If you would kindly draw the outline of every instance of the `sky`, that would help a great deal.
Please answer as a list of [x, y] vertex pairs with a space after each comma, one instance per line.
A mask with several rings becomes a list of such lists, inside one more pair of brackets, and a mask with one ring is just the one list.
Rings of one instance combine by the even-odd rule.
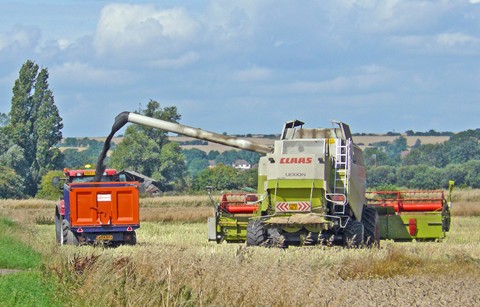
[[116, 115], [123, 111], [135, 111], [145, 107], [150, 99], [158, 101], [162, 107], [176, 106], [181, 116], [180, 123], [219, 133], [237, 134], [258, 133], [280, 133], [284, 122], [295, 119], [304, 120], [306, 128], [331, 127], [331, 119], [348, 123], [354, 133], [375, 133], [436, 130], [456, 132], [479, 128], [480, 100], [480, 0], [346, 0], [286, 1], [282, 0], [140, 1], [61, 0], [11, 1], [0, 0], [0, 112], [10, 112], [13, 85], [24, 62], [31, 60], [49, 71], [49, 84], [64, 124], [63, 137], [92, 137], [108, 135]]

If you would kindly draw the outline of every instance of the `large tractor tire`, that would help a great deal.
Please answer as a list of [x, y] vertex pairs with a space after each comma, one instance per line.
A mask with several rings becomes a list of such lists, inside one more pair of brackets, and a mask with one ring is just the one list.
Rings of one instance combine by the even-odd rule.
[[309, 232], [303, 243], [304, 246], [310, 246], [315, 245], [319, 243], [319, 239], [320, 235], [318, 232]]
[[380, 230], [378, 212], [374, 208], [370, 207], [365, 207], [362, 214], [362, 223], [364, 227], [364, 244], [368, 247], [380, 247]]
[[289, 246], [285, 243], [286, 239], [279, 229], [275, 228], [271, 228], [267, 230], [267, 241], [265, 242], [265, 246], [268, 247], [285, 248]]
[[247, 225], [247, 236], [246, 245], [249, 246], [259, 246], [263, 244], [267, 239], [267, 232], [264, 226], [257, 220], [249, 220], [248, 224]]
[[63, 220], [62, 223], [62, 229], [63, 237], [62, 244], [65, 245], [78, 245], [79, 243], [78, 239], [77, 238], [71, 229], [70, 226], [69, 222], [67, 220]]
[[350, 220], [347, 224], [344, 230], [344, 240], [343, 242], [344, 246], [349, 247], [355, 247], [353, 248], [361, 247], [363, 246], [364, 236], [364, 228], [363, 224], [359, 221], [355, 220]]
[[57, 210], [56, 209], [54, 217], [55, 227], [56, 242], [59, 244], [62, 244], [63, 242], [63, 235], [62, 224], [62, 220], [63, 220]]

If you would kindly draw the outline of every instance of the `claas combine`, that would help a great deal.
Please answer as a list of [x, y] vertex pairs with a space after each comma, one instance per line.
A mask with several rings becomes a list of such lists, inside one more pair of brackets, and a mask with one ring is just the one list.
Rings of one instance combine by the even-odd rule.
[[[417, 205], [415, 210], [408, 209], [405, 202], [396, 204], [383, 195], [391, 195], [379, 193], [370, 197], [371, 202], [367, 202], [366, 193], [366, 174], [362, 150], [353, 142], [349, 126], [342, 122], [333, 122], [332, 128], [304, 128], [304, 122], [297, 120], [285, 122], [279, 140], [274, 141], [274, 146], [270, 146], [157, 119], [129, 112], [122, 112], [116, 117], [111, 135], [128, 122], [142, 125], [263, 154], [259, 161], [258, 174], [258, 185], [256, 191], [223, 194], [219, 203], [214, 201], [211, 189], [208, 191], [214, 207], [214, 216], [208, 219], [208, 237], [210, 241], [220, 242], [245, 242], [250, 246], [276, 246], [281, 247], [322, 244], [348, 246], [378, 246], [381, 238], [401, 239], [434, 238], [442, 237], [449, 228], [450, 211], [443, 194], [426, 201], [435, 203], [435, 206]], [[440, 232], [433, 229], [441, 224]], [[405, 193], [396, 197], [405, 199]]]
[[240, 242], [245, 241], [252, 246], [270, 246], [311, 245], [321, 243], [358, 246], [363, 244], [372, 245], [378, 244], [380, 237], [380, 228], [377, 210], [367, 206], [365, 194], [366, 177], [362, 151], [353, 142], [349, 126], [341, 122], [334, 122], [334, 128], [303, 128], [304, 123], [298, 120], [289, 121], [284, 125], [280, 139], [276, 141], [273, 147], [234, 137], [222, 135], [129, 112], [124, 112], [117, 115], [114, 126], [117, 130], [128, 122], [164, 130], [196, 138], [264, 154], [259, 163], [257, 192], [248, 194], [225, 194], [221, 203], [215, 205], [215, 216], [208, 221], [209, 239], [218, 242]]

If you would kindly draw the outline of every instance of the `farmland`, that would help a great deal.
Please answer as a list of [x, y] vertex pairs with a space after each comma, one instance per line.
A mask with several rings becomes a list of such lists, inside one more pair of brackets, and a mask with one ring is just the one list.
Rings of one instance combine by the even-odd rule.
[[[467, 190], [454, 193], [452, 229], [442, 242], [412, 242], [404, 243], [381, 241], [381, 249], [349, 249], [322, 246], [281, 249], [248, 248], [241, 244], [217, 244], [206, 241], [206, 218], [212, 211], [205, 196], [175, 196], [141, 199], [141, 227], [138, 233], [138, 245], [109, 248], [86, 246], [77, 247], [69, 246], [58, 247], [54, 242], [54, 227], [52, 223], [53, 202], [40, 200], [0, 200], [0, 215], [14, 221], [16, 226], [8, 228], [7, 234], [29, 247], [41, 256], [42, 265], [32, 268], [45, 284], [44, 291], [54, 291], [54, 301], [61, 305], [178, 306], [270, 305], [283, 306], [304, 305], [309, 306], [357, 304], [362, 305], [460, 305], [471, 306], [480, 304], [480, 197], [480, 191]], [[20, 275], [27, 269], [20, 267], [20, 272], [8, 276]], [[0, 287], [6, 275], [0, 277]]]
[[[386, 142], [392, 142], [399, 136], [379, 135], [363, 135], [359, 136], [353, 136], [354, 142], [363, 149], [370, 146], [375, 143]], [[421, 144], [436, 144], [444, 142], [448, 140], [449, 136], [410, 136], [402, 135], [406, 138], [408, 147], [413, 146], [417, 140], [421, 140]], [[207, 142], [207, 145], [181, 145], [182, 149], [191, 149], [193, 148], [201, 150], [207, 153], [213, 150], [219, 151], [220, 153], [225, 151], [232, 150], [232, 147], [211, 142]], [[276, 139], [256, 137], [245, 137], [244, 139], [261, 144], [272, 145]], [[195, 141], [196, 139], [184, 136], [171, 136], [169, 139], [176, 142], [184, 142]], [[112, 140], [113, 143], [118, 144], [122, 141], [123, 137], [114, 137]], [[90, 138], [100, 142], [105, 142], [105, 137]]]

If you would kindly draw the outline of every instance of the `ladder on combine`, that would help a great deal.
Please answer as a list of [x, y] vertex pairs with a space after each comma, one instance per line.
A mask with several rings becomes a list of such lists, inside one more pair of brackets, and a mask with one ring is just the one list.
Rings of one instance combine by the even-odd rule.
[[345, 214], [345, 209], [348, 202], [348, 193], [349, 185], [348, 187], [350, 172], [350, 157], [351, 139], [347, 139], [346, 141], [338, 140], [336, 144], [335, 163], [335, 175], [333, 191], [332, 200], [334, 213], [339, 214]]

